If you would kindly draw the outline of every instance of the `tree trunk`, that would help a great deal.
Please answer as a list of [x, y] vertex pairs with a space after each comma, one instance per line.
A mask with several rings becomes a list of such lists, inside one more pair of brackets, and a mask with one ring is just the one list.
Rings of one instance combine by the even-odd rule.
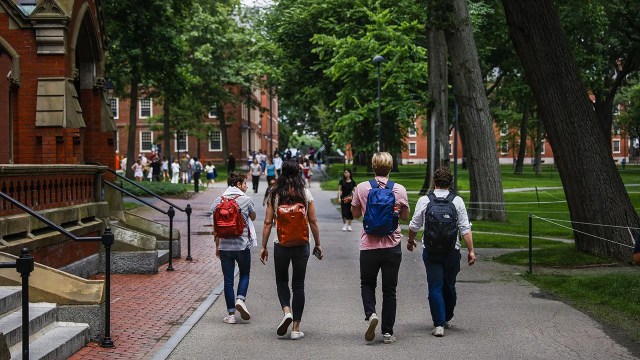
[[534, 164], [534, 170], [536, 175], [541, 176], [541, 158], [543, 147], [543, 131], [542, 122], [539, 115], [538, 117], [535, 143]]
[[[573, 226], [577, 249], [601, 255], [613, 256], [624, 260], [628, 259], [633, 242], [628, 227], [640, 228], [640, 220], [629, 198], [618, 171], [611, 157], [609, 143], [604, 137], [597, 117], [587, 96], [587, 90], [580, 80], [580, 76], [569, 47], [552, 0], [539, 0], [535, 2], [527, 2], [519, 0], [502, 0], [511, 37], [538, 105], [538, 109], [554, 153], [556, 162], [565, 192]], [[610, 227], [621, 226], [628, 228]]]
[[[448, 141], [449, 137], [448, 108], [448, 80], [447, 47], [445, 35], [443, 30], [430, 25], [427, 30], [428, 32], [428, 89], [431, 102], [428, 135], [429, 133], [429, 160], [427, 163], [427, 174], [420, 193], [425, 194], [430, 189], [434, 187], [432, 182], [434, 172], [439, 166], [449, 166], [449, 146]], [[430, 20], [428, 24], [434, 24]]]
[[171, 153], [170, 142], [171, 133], [170, 122], [170, 115], [171, 111], [170, 107], [169, 100], [165, 99], [163, 106], [163, 153], [166, 157], [169, 162], [169, 165], [173, 163], [173, 158]]
[[138, 76], [134, 75], [130, 85], [130, 97], [131, 101], [129, 118], [130, 116], [128, 135], [127, 160], [126, 171], [125, 173], [127, 178], [134, 179], [132, 166], [137, 161], [136, 150], [137, 128], [138, 100], [138, 93], [140, 80]]
[[524, 160], [526, 153], [527, 137], [527, 133], [530, 111], [530, 106], [528, 101], [525, 101], [523, 108], [522, 118], [521, 122], [520, 131], [520, 141], [517, 159], [514, 171], [514, 174], [521, 175], [523, 171]]
[[460, 123], [466, 134], [467, 139], [464, 148], [469, 170], [470, 188], [473, 206], [469, 216], [473, 220], [484, 219], [503, 222], [506, 218], [500, 169], [497, 153], [492, 120], [480, 69], [476, 45], [471, 26], [466, 0], [452, 0], [452, 15], [455, 26], [446, 31], [446, 36], [452, 67], [452, 80], [454, 92], [460, 111]]

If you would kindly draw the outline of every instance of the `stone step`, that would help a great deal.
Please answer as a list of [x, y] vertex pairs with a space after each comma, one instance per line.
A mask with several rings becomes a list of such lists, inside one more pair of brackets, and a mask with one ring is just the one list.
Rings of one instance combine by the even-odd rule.
[[158, 266], [162, 265], [169, 262], [169, 250], [157, 250], [158, 262]]
[[[46, 329], [35, 335], [30, 338], [29, 358], [33, 360], [62, 360], [67, 359], [86, 345], [89, 340], [89, 325], [87, 324], [60, 322], [56, 322]], [[21, 343], [9, 348], [13, 359], [22, 359], [22, 352]]]
[[0, 315], [10, 312], [21, 306], [21, 286], [0, 286]]
[[[180, 258], [181, 254], [181, 247], [180, 240], [178, 240], [174, 239], [172, 243], [173, 243], [173, 258]], [[169, 241], [167, 240], [157, 240], [157, 248], [159, 251], [162, 250], [169, 250]]]
[[[29, 334], [31, 335], [35, 334], [57, 320], [57, 313], [56, 304], [48, 303], [29, 303]], [[22, 314], [21, 307], [15, 309], [11, 312], [4, 315], [0, 320], [0, 330], [5, 336], [7, 344], [10, 347], [19, 343], [22, 339]]]

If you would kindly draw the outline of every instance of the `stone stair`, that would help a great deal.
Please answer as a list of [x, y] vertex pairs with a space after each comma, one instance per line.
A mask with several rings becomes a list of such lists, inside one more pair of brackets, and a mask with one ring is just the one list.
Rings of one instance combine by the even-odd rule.
[[[29, 303], [29, 343], [30, 359], [45, 359], [49, 360], [66, 359], [86, 345], [89, 340], [89, 324], [62, 322], [57, 321], [58, 317], [58, 312], [56, 304], [48, 303]], [[0, 332], [4, 334], [6, 343], [10, 350], [12, 359], [22, 359], [22, 323], [21, 300], [21, 287], [3, 286], [0, 289]]]

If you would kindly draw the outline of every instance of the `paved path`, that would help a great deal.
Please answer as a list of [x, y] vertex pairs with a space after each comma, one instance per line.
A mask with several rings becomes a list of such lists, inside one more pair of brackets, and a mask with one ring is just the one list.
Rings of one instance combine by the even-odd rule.
[[[419, 252], [410, 253], [404, 250], [398, 290], [398, 312], [395, 331], [398, 341], [390, 345], [382, 345], [380, 333], [372, 344], [366, 344], [363, 337], [365, 325], [360, 296], [358, 261], [358, 234], [362, 227], [357, 221], [352, 233], [342, 232], [339, 214], [329, 200], [336, 192], [322, 192], [315, 186], [313, 193], [316, 200], [325, 258], [322, 262], [311, 257], [307, 273], [306, 288], [307, 301], [301, 328], [307, 336], [298, 342], [276, 337], [275, 330], [282, 316], [277, 298], [272, 260], [264, 267], [258, 259], [259, 248], [253, 248], [252, 271], [247, 303], [253, 320], [232, 325], [224, 324], [225, 306], [222, 296], [211, 306], [184, 338], [174, 338], [170, 342], [179, 344], [174, 350], [172, 346], [162, 348], [160, 359], [172, 351], [169, 359], [284, 359], [288, 358], [317, 359], [423, 358], [448, 359], [636, 359], [634, 355], [610, 338], [595, 321], [564, 303], [543, 298], [536, 288], [514, 275], [523, 269], [490, 262], [496, 250], [478, 249], [479, 263], [471, 268], [463, 264], [458, 283], [458, 303], [453, 329], [447, 330], [444, 338], [430, 336], [431, 324], [426, 295], [424, 266]], [[256, 231], [260, 234], [263, 212], [259, 211]]]

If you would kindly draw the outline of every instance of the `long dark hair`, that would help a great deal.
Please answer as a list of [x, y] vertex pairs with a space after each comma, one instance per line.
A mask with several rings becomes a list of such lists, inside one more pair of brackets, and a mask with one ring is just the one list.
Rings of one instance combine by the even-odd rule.
[[300, 170], [299, 165], [294, 161], [288, 160], [283, 162], [281, 175], [277, 180], [275, 187], [270, 195], [270, 200], [271, 204], [275, 204], [275, 198], [278, 197], [278, 203], [283, 204], [306, 203], [305, 188], [305, 183], [300, 175]]

